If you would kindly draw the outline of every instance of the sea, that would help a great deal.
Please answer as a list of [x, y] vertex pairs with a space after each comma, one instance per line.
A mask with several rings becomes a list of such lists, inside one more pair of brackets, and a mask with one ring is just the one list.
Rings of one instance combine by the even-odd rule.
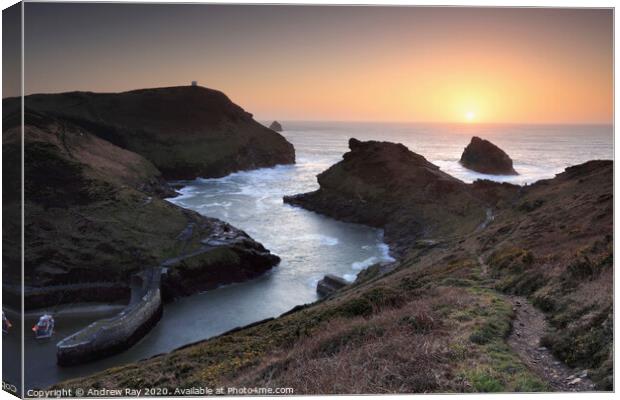
[[[167, 199], [172, 203], [228, 222], [246, 232], [282, 259], [281, 263], [271, 271], [252, 281], [229, 285], [181, 299], [165, 306], [163, 318], [145, 338], [124, 353], [99, 361], [73, 368], [60, 368], [55, 365], [55, 343], [78, 328], [91, 322], [96, 317], [82, 317], [57, 321], [58, 334], [54, 341], [42, 344], [26, 338], [28, 363], [32, 366], [26, 374], [27, 387], [45, 387], [62, 380], [89, 374], [111, 367], [151, 357], [259, 320], [280, 315], [297, 305], [317, 301], [316, 284], [326, 274], [336, 274], [352, 282], [360, 271], [375, 263], [394, 261], [379, 229], [338, 221], [282, 202], [283, 196], [312, 191], [318, 188], [316, 175], [338, 162], [347, 151], [349, 139], [388, 141], [402, 143], [412, 151], [420, 154], [446, 172], [466, 182], [485, 179], [524, 185], [555, 176], [569, 166], [595, 159], [613, 159], [613, 127], [609, 125], [509, 125], [306, 122], [283, 121], [283, 134], [296, 148], [296, 164], [234, 173], [222, 178], [184, 181], [178, 197]], [[473, 135], [490, 140], [509, 154], [519, 175], [513, 176], [493, 176], [481, 174], [463, 168], [457, 160]]]

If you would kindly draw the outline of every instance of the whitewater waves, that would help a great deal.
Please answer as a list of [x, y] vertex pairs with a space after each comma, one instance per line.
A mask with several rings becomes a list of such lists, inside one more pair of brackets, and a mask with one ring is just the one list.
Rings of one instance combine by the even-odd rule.
[[208, 216], [222, 219], [247, 232], [266, 247], [281, 257], [281, 263], [267, 278], [254, 284], [268, 286], [274, 297], [284, 298], [299, 297], [299, 302], [294, 305], [316, 299], [316, 283], [327, 274], [342, 276], [351, 281], [362, 270], [373, 264], [393, 261], [389, 254], [389, 248], [383, 241], [383, 231], [365, 226], [341, 222], [303, 209], [284, 204], [282, 200], [283, 196], [312, 191], [318, 188], [316, 176], [334, 162], [335, 155], [332, 149], [314, 154], [315, 149], [307, 153], [302, 148], [298, 147], [298, 164], [234, 173], [222, 178], [212, 179], [198, 179], [185, 183], [178, 196], [169, 201]]
[[539, 180], [552, 178], [557, 174], [563, 171], [567, 165], [551, 168], [538, 165], [523, 163], [514, 163], [514, 168], [520, 175], [492, 175], [479, 173], [468, 169], [462, 166], [456, 158], [451, 160], [432, 160], [435, 165], [439, 166], [441, 170], [467, 183], [471, 183], [477, 180], [489, 180], [499, 182], [505, 182], [520, 185], [530, 184]]

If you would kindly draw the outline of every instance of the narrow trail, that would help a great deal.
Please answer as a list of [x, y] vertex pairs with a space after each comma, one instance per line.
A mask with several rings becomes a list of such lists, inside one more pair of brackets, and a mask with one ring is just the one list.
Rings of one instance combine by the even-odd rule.
[[507, 340], [508, 344], [519, 356], [527, 366], [550, 385], [553, 390], [565, 392], [578, 391], [593, 391], [595, 386], [587, 376], [587, 371], [575, 371], [560, 361], [545, 347], [540, 344], [541, 339], [548, 331], [548, 325], [543, 313], [537, 309], [522, 296], [506, 296], [513, 306], [515, 313], [512, 332]]
[[[501, 294], [504, 298], [512, 304], [515, 317], [512, 322], [512, 329], [507, 341], [512, 350], [518, 355], [528, 368], [549, 384], [552, 390], [563, 392], [579, 392], [595, 390], [595, 385], [587, 375], [587, 371], [575, 371], [556, 358], [549, 349], [541, 345], [541, 340], [549, 331], [548, 323], [543, 312], [536, 308], [523, 296]], [[481, 269], [481, 276], [488, 277], [489, 268], [482, 255], [478, 254], [477, 259]], [[495, 219], [491, 209], [488, 209], [485, 221], [480, 225], [479, 230], [483, 230]]]
[[[536, 308], [523, 296], [501, 294], [505, 299], [511, 303], [515, 314], [510, 335], [507, 339], [507, 343], [526, 365], [542, 379], [547, 382], [554, 391], [571, 392], [592, 391], [595, 387], [594, 383], [587, 377], [587, 371], [575, 371], [556, 358], [549, 349], [541, 345], [541, 340], [549, 329], [544, 313]], [[487, 276], [489, 268], [479, 254], [478, 259], [482, 276]]]

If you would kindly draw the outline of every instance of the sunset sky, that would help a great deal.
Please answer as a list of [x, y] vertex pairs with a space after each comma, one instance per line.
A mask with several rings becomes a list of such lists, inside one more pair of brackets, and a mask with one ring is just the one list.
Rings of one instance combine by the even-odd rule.
[[250, 6], [194, 5], [54, 4], [26, 3], [25, 69], [26, 93], [58, 92], [74, 90], [109, 91], [188, 84], [191, 80], [222, 91], [258, 119], [301, 120], [466, 122], [563, 123], [612, 123], [612, 10], [446, 8]]

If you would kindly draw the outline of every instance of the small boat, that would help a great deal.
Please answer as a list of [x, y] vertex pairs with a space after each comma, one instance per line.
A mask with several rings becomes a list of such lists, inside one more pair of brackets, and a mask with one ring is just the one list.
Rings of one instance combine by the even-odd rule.
[[3, 310], [2, 313], [2, 332], [5, 334], [7, 334], [12, 325], [10, 321], [6, 316]]
[[47, 339], [52, 337], [54, 330], [54, 326], [55, 322], [52, 316], [47, 313], [39, 318], [39, 321], [34, 325], [32, 329], [35, 334], [35, 339]]

